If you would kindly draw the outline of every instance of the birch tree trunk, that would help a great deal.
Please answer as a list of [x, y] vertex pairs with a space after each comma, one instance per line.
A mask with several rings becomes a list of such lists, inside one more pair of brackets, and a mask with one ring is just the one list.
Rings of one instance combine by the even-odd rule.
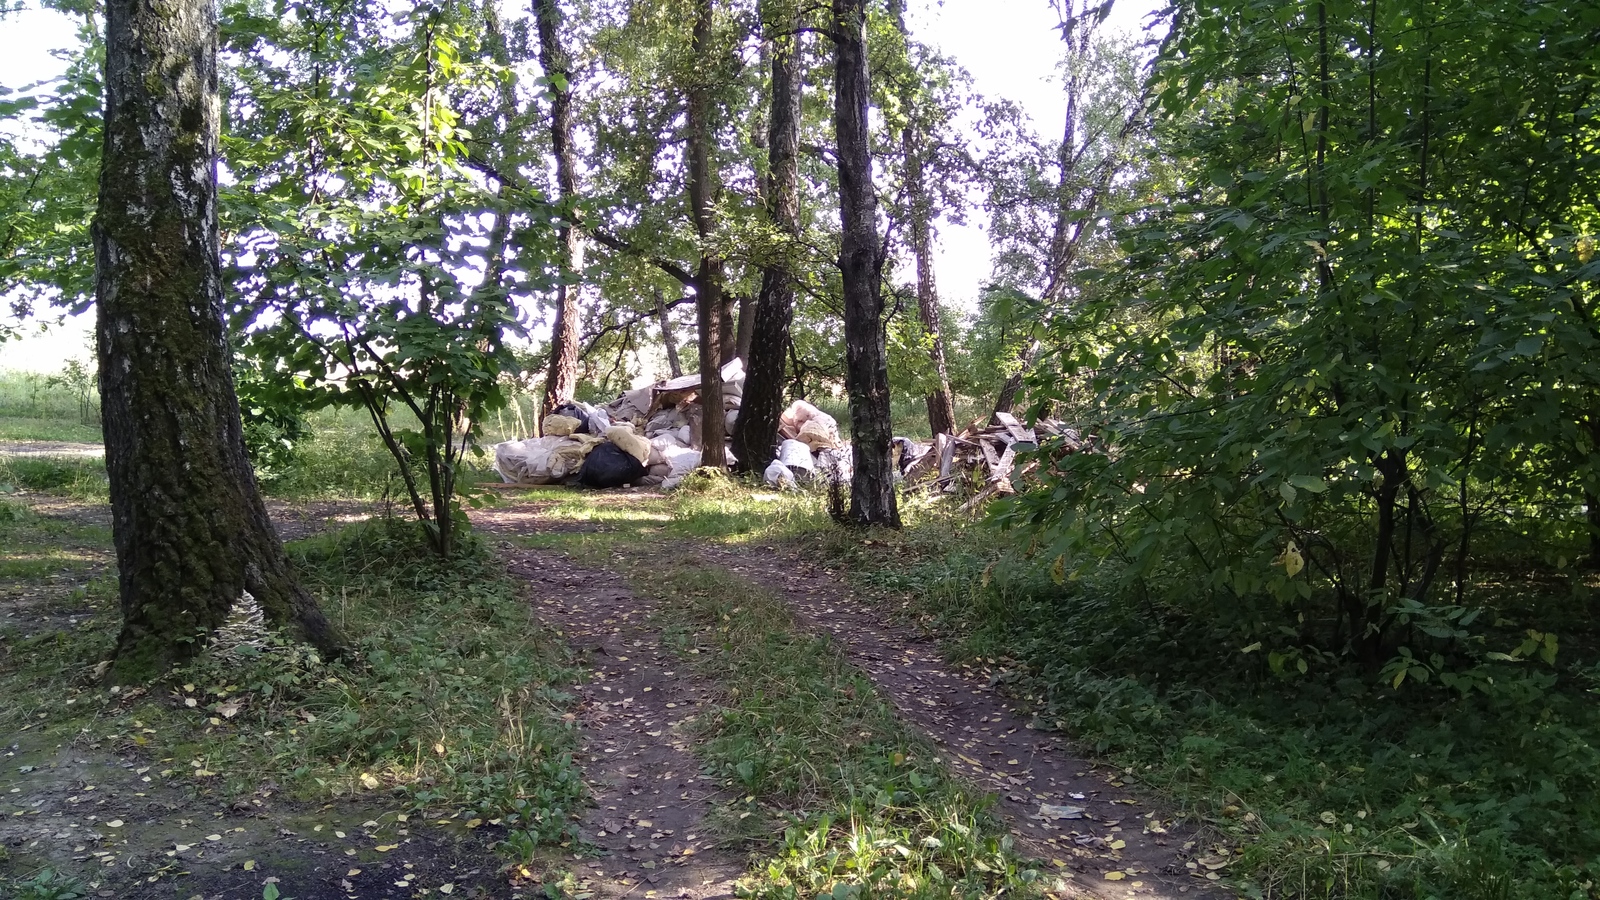
[[870, 85], [866, 52], [866, 0], [832, 0], [835, 48], [835, 123], [838, 158], [842, 234], [840, 263], [843, 282], [846, 351], [846, 386], [849, 399], [854, 468], [849, 515], [854, 524], [900, 527], [893, 480], [891, 415], [881, 285], [881, 260], [876, 224], [876, 203], [870, 157], [868, 111]]
[[215, 10], [209, 0], [110, 0], [106, 5], [105, 123], [98, 212], [92, 229], [96, 255], [97, 340], [103, 427], [123, 619], [112, 675], [116, 681], [144, 681], [195, 655], [236, 607], [248, 611], [252, 599], [270, 622], [286, 624], [326, 654], [338, 655], [342, 641], [309, 595], [298, 585], [262, 502], [244, 445], [224, 323], [216, 201], [218, 119]]

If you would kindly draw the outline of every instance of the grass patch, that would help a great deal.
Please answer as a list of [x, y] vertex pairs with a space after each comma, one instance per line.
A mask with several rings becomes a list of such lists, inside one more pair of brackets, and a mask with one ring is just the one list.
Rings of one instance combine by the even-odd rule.
[[0, 415], [0, 441], [32, 441], [82, 443], [99, 443], [103, 437], [98, 425], [84, 424], [75, 417], [71, 419], [10, 416]]
[[59, 456], [0, 456], [0, 494], [20, 489], [59, 494], [86, 500], [104, 500], [108, 498], [109, 488], [104, 461], [99, 458]]
[[[414, 524], [375, 519], [289, 547], [304, 582], [353, 642], [355, 663], [324, 663], [311, 650], [268, 635], [225, 654], [210, 653], [148, 688], [111, 693], [93, 681], [93, 666], [110, 655], [120, 621], [114, 578], [98, 578], [79, 594], [92, 613], [77, 629], [0, 642], [0, 733], [19, 734], [25, 725], [24, 754], [69, 741], [131, 753], [151, 761], [150, 777], [224, 799], [247, 798], [266, 784], [304, 802], [359, 800], [398, 804], [461, 820], [493, 820], [520, 846], [570, 842], [586, 790], [570, 754], [575, 738], [564, 716], [564, 685], [575, 675], [562, 644], [539, 625], [515, 583], [481, 544], [473, 540], [448, 564], [433, 559]], [[37, 527], [38, 516], [16, 527]]]
[[799, 634], [782, 600], [718, 567], [685, 567], [634, 579], [634, 589], [666, 600], [667, 638], [703, 673], [727, 686], [722, 704], [697, 722], [705, 741], [698, 751], [711, 771], [745, 797], [719, 810], [714, 818], [728, 837], [762, 841], [780, 828], [782, 836], [769, 858], [755, 868], [744, 887], [749, 896], [765, 898], [982, 897], [1037, 892], [1037, 873], [1025, 867], [986, 801], [952, 781], [938, 761], [933, 747], [901, 722], [867, 677], [847, 663], [826, 639]]
[[1592, 659], [1503, 665], [1489, 681], [1464, 694], [1433, 683], [1395, 688], [1355, 669], [1330, 664], [1275, 676], [1260, 655], [1243, 655], [1204, 623], [1147, 598], [1120, 595], [1092, 582], [1058, 585], [1044, 565], [1025, 559], [989, 528], [936, 517], [868, 544], [832, 536], [811, 541], [811, 551], [835, 559], [875, 592], [896, 599], [942, 635], [951, 657], [983, 667], [1080, 742], [1129, 768], [1235, 839], [1246, 851], [1236, 867], [1249, 896], [1312, 898], [1432, 898], [1448, 900], [1524, 900], [1592, 897], [1600, 874], [1600, 713], [1594, 703], [1600, 668]]

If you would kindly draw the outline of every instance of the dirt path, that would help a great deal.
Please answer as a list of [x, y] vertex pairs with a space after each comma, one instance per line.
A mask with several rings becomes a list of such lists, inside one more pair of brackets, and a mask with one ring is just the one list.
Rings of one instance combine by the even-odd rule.
[[104, 456], [104, 448], [102, 444], [52, 441], [0, 441], [0, 456], [29, 457], [47, 456], [52, 457], [97, 458]]
[[853, 663], [866, 672], [906, 719], [918, 725], [946, 754], [944, 761], [952, 771], [998, 796], [1000, 812], [1029, 853], [1043, 860], [1061, 860], [1076, 874], [1078, 886], [1091, 896], [1156, 898], [1232, 896], [1204, 878], [1224, 857], [1210, 852], [1191, 830], [1180, 826], [1128, 787], [1137, 780], [1130, 773], [1103, 768], [1075, 752], [1060, 733], [1039, 730], [993, 688], [983, 673], [956, 670], [943, 661], [934, 643], [914, 630], [887, 622], [882, 609], [858, 597], [835, 574], [770, 547], [735, 549], [711, 546], [699, 549], [702, 559], [756, 582], [785, 597], [806, 627], [832, 635]]
[[[1135, 791], [1132, 774], [1099, 767], [1074, 751], [1059, 733], [1037, 730], [990, 685], [985, 674], [956, 670], [944, 662], [932, 642], [908, 628], [886, 623], [883, 610], [860, 598], [834, 574], [768, 547], [734, 549], [708, 544], [694, 549], [703, 563], [727, 569], [785, 597], [804, 626], [833, 636], [852, 662], [868, 674], [906, 719], [922, 729], [941, 748], [950, 771], [999, 798], [999, 810], [1027, 853], [1073, 873], [1072, 883], [1083, 896], [1110, 898], [1219, 898], [1231, 895], [1205, 877], [1226, 860]], [[698, 766], [674, 724], [686, 724], [705, 688], [677, 669], [649, 620], [651, 602], [630, 593], [617, 575], [578, 568], [555, 554], [519, 550], [505, 545], [514, 570], [532, 583], [542, 617], [592, 656], [596, 681], [584, 687], [587, 766], [601, 805], [584, 823], [589, 835], [623, 860], [640, 852], [641, 828], [621, 836], [601, 830], [649, 815], [660, 833], [663, 821], [693, 822], [703, 815], [712, 786], [697, 780]], [[574, 523], [545, 518], [536, 505], [513, 505], [476, 517], [483, 527], [518, 534], [571, 531]], [[650, 548], [621, 546], [615, 551], [636, 564], [654, 555]], [[666, 844], [637, 859], [659, 859]], [[680, 838], [691, 825], [667, 825]]]
[[[619, 575], [586, 569], [552, 553], [527, 551], [504, 542], [500, 549], [512, 572], [526, 580], [542, 621], [557, 629], [590, 666], [589, 679], [579, 687], [578, 721], [582, 728], [582, 764], [594, 803], [581, 822], [581, 836], [602, 851], [600, 858], [574, 860], [580, 888], [602, 898], [716, 898], [733, 896], [733, 881], [745, 872], [744, 859], [717, 847], [703, 820], [719, 792], [717, 784], [703, 777], [687, 731], [711, 686], [680, 667], [649, 620], [655, 604], [630, 592]], [[526, 510], [500, 509], [474, 515], [476, 525], [485, 533], [526, 533], [531, 523]]]

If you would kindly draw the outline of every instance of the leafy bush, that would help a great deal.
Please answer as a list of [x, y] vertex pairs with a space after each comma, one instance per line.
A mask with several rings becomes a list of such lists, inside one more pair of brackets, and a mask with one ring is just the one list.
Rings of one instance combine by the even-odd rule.
[[[1245, 852], [1241, 861], [1261, 897], [1581, 898], [1600, 875], [1600, 711], [1592, 704], [1596, 665], [1496, 660], [1455, 670], [1456, 683], [1376, 682], [1353, 662], [1322, 658], [1303, 675], [1291, 664], [1277, 674], [1261, 651], [1242, 653], [1230, 627], [1154, 595], [1130, 598], [1116, 577], [1089, 577], [1059, 585], [1049, 565], [1008, 554], [963, 551], [925, 555], [911, 567], [876, 567], [875, 587], [915, 599], [914, 608], [951, 641], [955, 655], [991, 666], [995, 677], [1071, 735], [1167, 790], [1197, 814], [1232, 833]], [[951, 541], [984, 546], [982, 534]]]

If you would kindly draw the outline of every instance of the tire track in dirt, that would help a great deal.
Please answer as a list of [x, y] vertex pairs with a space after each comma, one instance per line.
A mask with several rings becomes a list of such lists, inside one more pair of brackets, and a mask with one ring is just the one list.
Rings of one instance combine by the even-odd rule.
[[[504, 542], [499, 548], [511, 572], [527, 583], [539, 619], [559, 632], [590, 665], [589, 677], [574, 690], [580, 701], [575, 714], [582, 733], [579, 760], [595, 804], [580, 821], [581, 836], [604, 853], [599, 859], [575, 857], [572, 866], [581, 888], [604, 900], [671, 898], [702, 900], [734, 896], [734, 881], [745, 873], [744, 858], [717, 847], [704, 818], [721, 792], [714, 780], [702, 776], [700, 762], [691, 751], [690, 723], [710, 698], [711, 686], [679, 666], [650, 619], [655, 601], [631, 593], [620, 574], [586, 569], [553, 552], [529, 551]], [[524, 533], [539, 526], [515, 511], [497, 526], [497, 510], [476, 515], [476, 525], [485, 532]]]
[[[989, 685], [946, 665], [934, 643], [911, 629], [887, 623], [884, 611], [855, 597], [853, 590], [830, 572], [771, 547], [736, 550], [707, 545], [698, 550], [702, 560], [750, 580], [785, 598], [804, 627], [832, 636], [853, 664], [864, 670], [902, 715], [932, 738], [952, 772], [999, 798], [998, 809], [1025, 852], [1042, 859], [1064, 861], [1076, 887], [1087, 896], [1106, 898], [1222, 898], [1236, 895], [1204, 877], [1223, 856], [1209, 852], [1193, 831], [1163, 814], [1126, 786], [1136, 779], [1118, 770], [1102, 767], [1075, 753], [1061, 734], [1036, 729]], [[1081, 818], [1045, 819], [1040, 810], [1044, 805], [1080, 808]]]

